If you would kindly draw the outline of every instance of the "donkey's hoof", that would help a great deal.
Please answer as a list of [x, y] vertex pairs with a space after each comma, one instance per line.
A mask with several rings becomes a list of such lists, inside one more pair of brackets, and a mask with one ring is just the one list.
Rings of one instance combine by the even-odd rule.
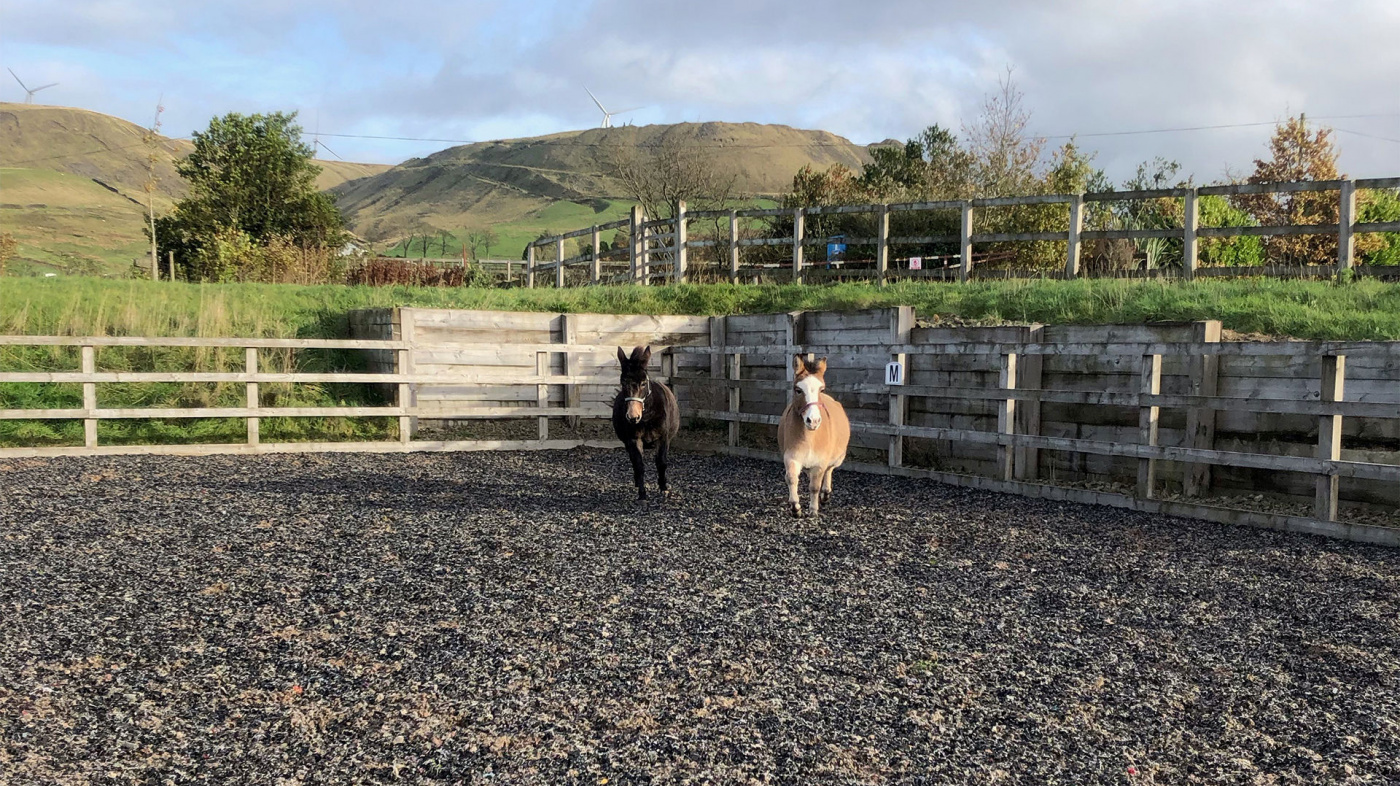
[[637, 501], [640, 502], [648, 500], [648, 495], [645, 490], [641, 490], [638, 492]]
[[802, 511], [800, 505], [796, 503], [791, 503], [789, 509], [790, 515], [794, 518], [802, 518]]
[[825, 505], [829, 500], [831, 496], [831, 492], [825, 490], [820, 493], [818, 498], [820, 504]]

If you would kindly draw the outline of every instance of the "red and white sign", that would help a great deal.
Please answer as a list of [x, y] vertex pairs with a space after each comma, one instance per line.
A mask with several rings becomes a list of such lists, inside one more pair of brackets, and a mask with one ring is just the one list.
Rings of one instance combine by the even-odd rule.
[[908, 261], [909, 263], [908, 270], [922, 270], [922, 257], [910, 257]]

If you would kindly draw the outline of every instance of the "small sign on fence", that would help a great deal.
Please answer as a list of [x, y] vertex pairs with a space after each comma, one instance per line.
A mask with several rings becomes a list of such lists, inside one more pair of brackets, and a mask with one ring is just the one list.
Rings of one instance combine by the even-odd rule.
[[845, 262], [847, 247], [844, 234], [830, 237], [827, 246], [827, 256], [828, 268], [832, 262]]
[[908, 270], [922, 270], [922, 257], [910, 257], [908, 261], [909, 263]]
[[887, 385], [904, 385], [904, 369], [902, 363], [895, 361], [887, 364], [885, 372], [885, 381]]

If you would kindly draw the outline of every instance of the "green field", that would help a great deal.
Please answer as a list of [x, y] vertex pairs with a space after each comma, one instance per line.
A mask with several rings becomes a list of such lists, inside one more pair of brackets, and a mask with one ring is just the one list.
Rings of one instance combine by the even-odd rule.
[[[953, 319], [984, 323], [1021, 322], [1084, 324], [1219, 319], [1228, 330], [1316, 340], [1400, 340], [1400, 285], [1365, 280], [1343, 285], [1304, 281], [1250, 280], [1177, 283], [1113, 280], [991, 282], [970, 284], [902, 283], [882, 288], [863, 284], [820, 286], [689, 285], [661, 287], [604, 287], [558, 290], [385, 288], [246, 284], [210, 285], [68, 277], [46, 279], [0, 278], [0, 332], [5, 334], [340, 338], [348, 335], [346, 312], [361, 308], [404, 306], [597, 313], [734, 314], [912, 305], [921, 319]], [[243, 385], [145, 385], [100, 385], [101, 406], [240, 406]], [[229, 370], [241, 368], [242, 352], [172, 348], [159, 350], [104, 349], [98, 353], [99, 368], [109, 370]], [[242, 420], [102, 422], [101, 441], [242, 441]], [[389, 438], [395, 425], [387, 419], [264, 420], [264, 440]], [[359, 385], [264, 385], [264, 403], [271, 406], [353, 404], [375, 400]], [[79, 385], [0, 384], [0, 408], [80, 407]], [[81, 423], [1, 421], [0, 444], [81, 444]], [[350, 352], [264, 352], [264, 367], [274, 371], [356, 369], [358, 358]], [[69, 370], [78, 368], [77, 352], [69, 348], [0, 349], [1, 370]]]

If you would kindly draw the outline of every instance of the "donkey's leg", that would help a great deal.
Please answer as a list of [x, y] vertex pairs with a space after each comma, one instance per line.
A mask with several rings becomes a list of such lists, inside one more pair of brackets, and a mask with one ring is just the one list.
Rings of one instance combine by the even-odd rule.
[[788, 486], [788, 501], [791, 514], [795, 517], [801, 517], [802, 512], [798, 494], [798, 486], [802, 471], [800, 462], [788, 460], [786, 464], [786, 471]]
[[814, 518], [819, 516], [821, 499], [822, 480], [825, 473], [825, 468], [818, 466], [809, 468], [807, 472], [810, 514]]
[[638, 499], [643, 500], [647, 498], [644, 476], [644, 461], [641, 442], [639, 439], [625, 442], [626, 449], [633, 468], [634, 478], [634, 483], [638, 492]]
[[826, 468], [822, 478], [821, 486], [820, 501], [823, 505], [827, 503], [832, 493], [832, 482], [835, 466], [831, 466]]
[[669, 440], [663, 437], [657, 445], [656, 460], [658, 479], [658, 486], [661, 493], [664, 497], [668, 496], [669, 492], [668, 488], [667, 475]]

